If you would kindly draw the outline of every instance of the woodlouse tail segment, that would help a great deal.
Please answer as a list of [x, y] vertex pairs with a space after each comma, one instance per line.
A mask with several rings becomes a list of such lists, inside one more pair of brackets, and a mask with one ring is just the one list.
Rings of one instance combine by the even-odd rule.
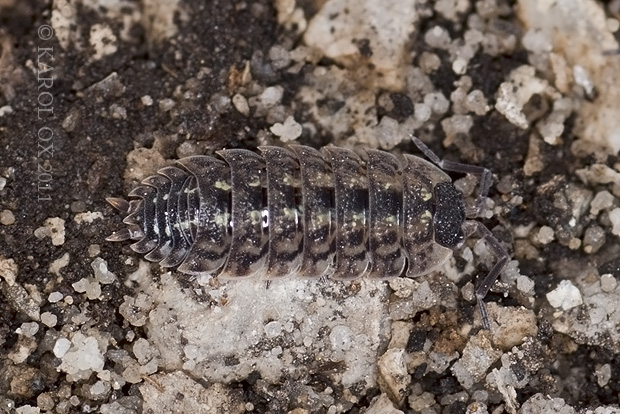
[[231, 181], [230, 176], [230, 169], [226, 163], [213, 157], [193, 156], [178, 161], [178, 165], [182, 167], [191, 174], [182, 191], [186, 196], [185, 200], [180, 199], [178, 206], [180, 211], [179, 222], [189, 240], [191, 245], [185, 259], [177, 269], [181, 272], [193, 275], [215, 273], [224, 265], [231, 245], [232, 228], [230, 224]]
[[121, 212], [125, 214], [128, 214], [130, 207], [130, 205], [128, 201], [124, 199], [112, 197], [107, 197], [106, 200], [112, 207]]
[[[112, 207], [121, 212], [128, 215], [130, 208], [130, 203], [124, 199], [118, 198], [110, 197], [105, 199]], [[107, 240], [105, 241], [120, 242], [132, 239], [131, 238], [131, 233], [129, 228], [125, 227], [119, 231], [113, 233], [105, 239]]]
[[114, 242], [119, 242], [126, 241], [131, 239], [131, 234], [128, 228], [124, 228], [119, 231], [114, 232], [104, 240]]
[[[181, 264], [189, 251], [191, 241], [190, 236], [186, 230], [188, 226], [183, 226], [183, 222], [180, 216], [182, 210], [179, 205], [187, 202], [187, 197], [184, 197], [183, 188], [189, 179], [189, 175], [184, 171], [175, 167], [166, 167], [159, 170], [158, 173], [168, 178], [171, 183], [170, 191], [166, 200], [161, 202], [165, 205], [166, 217], [171, 235], [172, 248], [168, 255], [159, 262], [162, 267], [175, 267]], [[184, 211], [188, 210], [185, 206]]]

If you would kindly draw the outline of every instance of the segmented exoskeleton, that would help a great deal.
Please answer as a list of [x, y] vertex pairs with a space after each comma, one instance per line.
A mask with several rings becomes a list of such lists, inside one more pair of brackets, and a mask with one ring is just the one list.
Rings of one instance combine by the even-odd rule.
[[[206, 274], [227, 278], [241, 278], [260, 274], [271, 279], [295, 275], [310, 278], [329, 276], [340, 279], [363, 277], [388, 278], [399, 276], [415, 277], [429, 273], [443, 264], [468, 236], [475, 232], [486, 240], [499, 259], [476, 291], [484, 326], [490, 325], [482, 300], [507, 261], [508, 255], [484, 225], [473, 219], [478, 216], [491, 183], [490, 171], [484, 168], [441, 160], [416, 137], [411, 138], [432, 162], [413, 155], [396, 156], [380, 150], [365, 150], [360, 156], [351, 150], [337, 147], [326, 147], [320, 150], [298, 144], [285, 148], [271, 146], [259, 147], [260, 154], [248, 150], [232, 149], [218, 151], [217, 156], [194, 156], [181, 159], [174, 166], [163, 168], [129, 193], [130, 201], [114, 198], [107, 199], [116, 208], [127, 214], [124, 220], [127, 227], [109, 237], [111, 241], [133, 240], [132, 249], [164, 267], [176, 267], [181, 272], [194, 275]], [[480, 188], [475, 207], [466, 209], [462, 196], [444, 170], [480, 175]]]

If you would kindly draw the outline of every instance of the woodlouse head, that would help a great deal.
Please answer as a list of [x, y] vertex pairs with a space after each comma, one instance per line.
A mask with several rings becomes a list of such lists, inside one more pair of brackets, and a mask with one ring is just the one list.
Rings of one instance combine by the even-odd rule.
[[435, 232], [435, 241], [439, 244], [446, 247], [453, 248], [457, 247], [464, 241], [465, 237], [463, 227], [466, 217], [465, 208], [462, 195], [451, 182], [445, 182], [438, 184], [435, 188], [435, 194], [436, 200], [433, 220]]

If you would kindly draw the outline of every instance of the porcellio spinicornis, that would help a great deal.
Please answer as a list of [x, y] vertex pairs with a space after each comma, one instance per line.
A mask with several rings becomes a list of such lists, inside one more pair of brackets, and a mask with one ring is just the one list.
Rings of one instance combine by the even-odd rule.
[[[498, 260], [476, 290], [484, 327], [489, 327], [488, 317], [482, 300], [508, 260], [508, 255], [485, 225], [473, 219], [478, 216], [491, 183], [491, 173], [486, 168], [441, 160], [415, 136], [411, 138], [431, 162], [412, 155], [396, 156], [380, 150], [365, 150], [361, 156], [351, 150], [335, 147], [324, 147], [321, 151], [306, 146], [292, 145], [287, 148], [271, 146], [259, 147], [260, 154], [248, 150], [232, 149], [218, 151], [217, 156], [192, 156], [178, 160], [175, 166], [166, 167], [146, 179], [129, 193], [130, 200], [107, 198], [111, 205], [125, 213], [125, 228], [107, 238], [111, 241], [133, 240], [132, 249], [164, 267], [176, 267], [181, 272], [193, 275], [207, 274], [225, 278], [239, 278], [262, 274], [271, 279], [294, 275], [310, 278], [329, 276], [340, 279], [369, 278], [415, 277], [427, 274], [441, 266], [470, 234], [476, 233], [485, 239]], [[475, 207], [466, 208], [461, 194], [444, 170], [481, 176]]]

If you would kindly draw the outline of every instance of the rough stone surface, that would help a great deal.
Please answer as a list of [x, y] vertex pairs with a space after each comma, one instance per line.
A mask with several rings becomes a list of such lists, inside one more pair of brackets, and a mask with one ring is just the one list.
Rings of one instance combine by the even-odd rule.
[[[0, 2], [0, 330], [0, 413], [93, 412], [124, 414], [181, 412], [322, 414], [359, 413], [616, 413], [618, 405], [620, 269], [620, 181], [618, 113], [620, 2], [587, 0], [546, 1], [456, 0], [421, 1], [333, 0], [314, 2], [291, 0], [230, 2], [189, 0]], [[474, 215], [479, 175], [451, 174], [472, 218], [486, 224], [511, 258], [485, 299], [491, 330], [483, 330], [475, 291], [497, 260], [491, 245], [472, 234], [438, 269], [414, 279], [368, 280], [221, 280], [204, 275], [193, 277], [147, 262], [126, 243], [107, 242], [106, 237], [124, 226], [121, 216], [105, 202], [105, 197], [123, 197], [143, 179], [182, 157], [215, 153], [222, 148], [255, 149], [263, 145], [337, 145], [352, 149], [379, 148], [396, 155], [419, 154], [410, 141], [413, 133], [443, 160], [489, 168], [492, 172], [489, 192]]]

